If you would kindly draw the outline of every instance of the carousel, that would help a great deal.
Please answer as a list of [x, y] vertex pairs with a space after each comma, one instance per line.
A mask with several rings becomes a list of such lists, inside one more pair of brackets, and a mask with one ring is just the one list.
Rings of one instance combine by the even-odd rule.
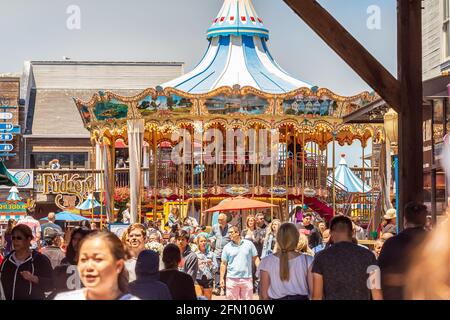
[[[345, 145], [359, 139], [363, 150], [371, 139], [373, 143], [382, 143], [384, 139], [383, 127], [371, 124], [347, 124], [342, 121], [344, 116], [376, 100], [377, 94], [366, 92], [347, 97], [293, 78], [278, 65], [268, 49], [269, 32], [256, 12], [251, 0], [225, 0], [222, 8], [207, 32], [208, 47], [201, 61], [191, 72], [155, 88], [148, 88], [136, 96], [126, 97], [110, 92], [98, 92], [87, 102], [74, 99], [85, 126], [89, 130], [96, 157], [96, 184], [101, 200], [105, 202], [108, 219], [114, 221], [114, 191], [119, 169], [116, 169], [115, 149], [118, 142], [128, 147], [128, 162], [131, 221], [139, 221], [145, 215], [153, 219], [164, 214], [167, 204], [182, 206], [184, 213], [198, 211], [201, 217], [201, 224], [207, 225], [212, 220], [205, 210], [230, 197], [242, 196], [272, 204], [266, 213], [287, 221], [296, 207], [313, 211], [328, 220], [337, 212], [342, 211], [351, 193], [336, 178], [334, 165], [331, 174], [327, 164], [330, 157], [335, 164], [335, 144]], [[174, 152], [182, 156], [182, 164], [174, 160]], [[374, 192], [375, 188], [367, 186], [363, 192]], [[265, 150], [271, 161], [261, 156]], [[329, 143], [333, 144], [332, 152], [327, 151]], [[232, 139], [218, 139], [218, 135]], [[212, 157], [216, 161], [205, 161]]]

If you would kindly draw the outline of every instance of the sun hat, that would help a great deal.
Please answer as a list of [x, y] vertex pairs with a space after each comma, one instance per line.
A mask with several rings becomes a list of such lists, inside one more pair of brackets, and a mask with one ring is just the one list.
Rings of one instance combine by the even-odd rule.
[[396, 218], [396, 209], [392, 208], [390, 209], [388, 209], [386, 213], [383, 217], [384, 219], [389, 220]]

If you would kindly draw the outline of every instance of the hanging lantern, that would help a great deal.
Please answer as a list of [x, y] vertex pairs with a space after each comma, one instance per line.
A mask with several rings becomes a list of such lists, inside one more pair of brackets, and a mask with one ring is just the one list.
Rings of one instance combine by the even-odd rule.
[[387, 136], [391, 143], [391, 144], [396, 145], [398, 144], [398, 114], [391, 108], [384, 116], [384, 125], [386, 133]]

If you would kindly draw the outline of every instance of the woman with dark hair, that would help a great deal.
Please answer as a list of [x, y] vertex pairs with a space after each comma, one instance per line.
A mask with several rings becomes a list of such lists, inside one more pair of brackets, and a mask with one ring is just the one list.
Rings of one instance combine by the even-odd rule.
[[66, 253], [66, 257], [63, 259], [61, 263], [64, 264], [76, 265], [76, 256], [78, 252], [80, 241], [87, 235], [92, 231], [85, 227], [78, 227], [80, 228], [75, 228], [72, 232], [69, 243], [67, 247]]
[[71, 234], [69, 242], [67, 246], [65, 258], [64, 257], [59, 266], [55, 267], [53, 275], [54, 277], [55, 290], [53, 292], [49, 297], [51, 300], [57, 293], [73, 290], [80, 289], [82, 285], [81, 284], [80, 277], [76, 268], [77, 262], [77, 256], [79, 249], [79, 245], [83, 238], [87, 236], [92, 231], [84, 227], [80, 227], [74, 229]]
[[77, 267], [82, 282], [85, 287], [81, 289], [58, 294], [54, 300], [139, 300], [137, 298], [128, 293], [128, 278], [126, 274], [125, 263], [125, 250], [119, 238], [114, 233], [101, 231], [91, 233], [84, 238], [81, 242], [79, 251]]
[[30, 249], [33, 238], [32, 230], [26, 225], [22, 224], [15, 226], [12, 230], [12, 240], [14, 249], [4, 260], [0, 268], [0, 281], [4, 294], [6, 300], [45, 300], [45, 292], [50, 292], [53, 288], [53, 283], [52, 274], [53, 270], [50, 262], [48, 258], [36, 251]]
[[214, 276], [218, 267], [216, 256], [213, 251], [211, 251], [208, 243], [208, 239], [205, 235], [201, 235], [197, 237], [198, 245], [198, 250], [197, 254], [199, 269], [197, 273], [196, 279], [198, 284], [199, 285], [203, 295], [209, 300], [211, 300], [214, 280]]
[[185, 273], [178, 270], [179, 263], [181, 262], [181, 254], [180, 250], [177, 245], [173, 244], [168, 244], [163, 251], [163, 255], [162, 259], [165, 267], [165, 269], [160, 272], [160, 281], [164, 282], [168, 287], [172, 296], [173, 300], [195, 300], [197, 299], [195, 291], [194, 282], [191, 276]]
[[4, 251], [3, 253], [5, 257], [12, 251], [12, 230], [16, 224], [16, 221], [13, 219], [9, 219], [8, 222], [7, 227], [5, 231], [2, 236], [2, 245], [4, 249]]

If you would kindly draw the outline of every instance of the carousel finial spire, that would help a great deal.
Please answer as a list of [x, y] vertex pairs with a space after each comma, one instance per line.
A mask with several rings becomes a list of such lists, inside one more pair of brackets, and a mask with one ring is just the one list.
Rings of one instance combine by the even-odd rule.
[[251, 36], [255, 35], [268, 40], [269, 35], [269, 31], [264, 27], [262, 19], [258, 16], [251, 0], [224, 0], [224, 4], [213, 22], [207, 33], [208, 39], [218, 36], [238, 35], [249, 35]]
[[209, 46], [201, 61], [192, 71], [162, 85], [165, 88], [169, 87], [193, 94], [202, 94], [213, 91], [222, 87], [228, 87], [236, 89], [248, 86], [270, 94], [280, 94], [289, 92], [302, 87], [312, 88], [310, 84], [294, 78], [284, 71], [276, 62], [270, 53], [266, 42], [269, 32], [263, 25], [262, 19], [257, 15], [251, 0], [225, 0], [222, 8], [208, 31]]

